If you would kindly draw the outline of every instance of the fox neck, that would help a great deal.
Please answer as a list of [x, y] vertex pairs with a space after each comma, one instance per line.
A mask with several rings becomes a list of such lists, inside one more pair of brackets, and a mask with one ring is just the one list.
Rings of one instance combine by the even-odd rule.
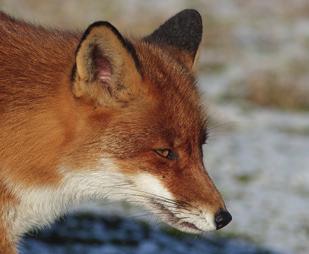
[[[81, 140], [79, 136], [84, 129], [83, 114], [87, 109], [75, 110], [83, 108], [75, 102], [71, 92], [70, 81], [74, 58], [74, 52], [79, 40], [79, 35], [56, 31], [52, 32], [20, 22], [14, 21], [0, 13], [0, 20], [4, 25], [0, 27], [0, 31], [2, 39], [0, 52], [1, 77], [0, 110], [0, 141], [0, 159], [1, 163], [0, 182], [0, 249], [12, 253], [9, 242], [16, 242], [21, 234], [36, 226], [40, 226], [50, 223], [58, 216], [64, 213], [70, 205], [77, 204], [92, 195], [90, 182], [95, 180], [96, 174], [90, 171], [70, 177], [69, 173], [60, 166], [66, 154], [71, 153]], [[9, 31], [21, 31], [17, 34]]]
[[[0, 27], [1, 39], [0, 59], [1, 73], [0, 114], [1, 119], [0, 124], [0, 152], [1, 170], [0, 179], [8, 179], [12, 182], [22, 182], [27, 185], [37, 185], [49, 183], [57, 183], [60, 179], [55, 169], [59, 164], [61, 151], [65, 151], [75, 138], [81, 125], [74, 108], [75, 104], [70, 89], [70, 76], [74, 61], [74, 51], [77, 45], [79, 36], [66, 33], [56, 32], [52, 33], [42, 28], [31, 26], [22, 22], [14, 21], [2, 14], [0, 20], [4, 25]], [[21, 31], [17, 34], [10, 31]]]
[[53, 185], [41, 187], [29, 187], [6, 184], [6, 188], [14, 195], [17, 201], [13, 205], [7, 206], [2, 216], [4, 221], [8, 224], [7, 226], [10, 230], [10, 237], [17, 242], [20, 236], [33, 228], [41, 227], [50, 224], [58, 217], [64, 214], [69, 210], [79, 205], [80, 203], [91, 200], [102, 200], [106, 198], [114, 200], [118, 199], [116, 186], [125, 184], [127, 180], [123, 175], [117, 172], [112, 160], [103, 158], [100, 164], [100, 168], [84, 170], [80, 172], [72, 172], [72, 169], [62, 168], [58, 170], [63, 177], [57, 185]]

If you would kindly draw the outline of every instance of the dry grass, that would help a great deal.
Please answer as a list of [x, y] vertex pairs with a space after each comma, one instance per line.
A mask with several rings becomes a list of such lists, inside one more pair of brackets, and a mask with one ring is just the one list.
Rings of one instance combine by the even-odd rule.
[[245, 98], [259, 105], [266, 106], [276, 107], [285, 109], [304, 110], [309, 110], [309, 85], [301, 82], [303, 80], [299, 80], [299, 76], [295, 76], [292, 74], [287, 74], [278, 72], [271, 70], [262, 70], [256, 72], [249, 76], [247, 78], [244, 82], [247, 87], [247, 92]]
[[250, 102], [266, 107], [274, 107], [289, 110], [287, 109], [296, 110], [309, 110], [309, 74], [308, 70], [309, 62], [309, 57], [305, 55], [303, 57], [298, 59], [290, 58], [265, 66], [261, 65], [243, 74], [242, 78], [233, 82], [223, 95], [223, 99], [234, 100], [244, 99]]

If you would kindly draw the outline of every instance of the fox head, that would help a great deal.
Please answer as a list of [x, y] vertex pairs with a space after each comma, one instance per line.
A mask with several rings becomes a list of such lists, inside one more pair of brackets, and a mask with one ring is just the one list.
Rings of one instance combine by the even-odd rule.
[[64, 168], [74, 168], [74, 173], [87, 169], [93, 178], [84, 179], [81, 185], [86, 182], [85, 192], [91, 193], [92, 197], [126, 200], [144, 206], [172, 226], [186, 232], [197, 233], [221, 228], [230, 222], [231, 216], [226, 209], [222, 198], [208, 174], [204, 165], [202, 147], [207, 137], [207, 121], [192, 68], [202, 36], [202, 22], [200, 14], [193, 10], [184, 10], [171, 18], [151, 34], [141, 39], [127, 39], [121, 35], [117, 29], [108, 22], [97, 22], [89, 26], [81, 39], [75, 55], [75, 63], [72, 71], [71, 88], [81, 127], [77, 135], [75, 148], [68, 152], [63, 163]]
[[[84, 108], [80, 117], [84, 119], [84, 128], [88, 129], [87, 138], [81, 137], [79, 148], [68, 155], [67, 163], [76, 168], [82, 168], [86, 165], [96, 172], [94, 181], [97, 185], [93, 190], [98, 197], [102, 195], [112, 199], [122, 199], [145, 206], [169, 224], [183, 231], [194, 233], [221, 228], [230, 222], [231, 216], [227, 211], [221, 196], [208, 174], [204, 165], [202, 147], [207, 137], [207, 123], [192, 68], [202, 36], [202, 22], [200, 14], [193, 10], [184, 10], [171, 18], [151, 34], [141, 39], [126, 39], [108, 22], [97, 22], [88, 27], [81, 40], [76, 53], [76, 59], [72, 74], [72, 92], [79, 108]], [[90, 182], [90, 188], [96, 185]]]

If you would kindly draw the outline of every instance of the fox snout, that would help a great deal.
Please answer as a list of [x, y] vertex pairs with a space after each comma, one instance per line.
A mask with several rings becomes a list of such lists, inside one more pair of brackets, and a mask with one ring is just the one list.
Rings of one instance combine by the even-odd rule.
[[191, 169], [182, 173], [171, 174], [165, 177], [156, 176], [150, 173], [142, 173], [132, 178], [137, 192], [143, 195], [138, 195], [138, 201], [151, 210], [154, 214], [158, 214], [161, 219], [168, 224], [182, 231], [190, 233], [198, 233], [220, 229], [227, 225], [232, 220], [232, 216], [227, 210], [220, 194], [205, 171]]

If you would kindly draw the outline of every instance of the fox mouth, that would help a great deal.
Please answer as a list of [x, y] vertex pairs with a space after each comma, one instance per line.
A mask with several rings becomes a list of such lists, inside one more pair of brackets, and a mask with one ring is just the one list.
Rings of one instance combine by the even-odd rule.
[[185, 220], [184, 217], [178, 217], [176, 211], [174, 212], [170, 209], [161, 203], [157, 202], [153, 200], [152, 204], [153, 204], [155, 209], [159, 211], [160, 216], [162, 220], [171, 226], [179, 230], [189, 233], [193, 233], [196, 234], [204, 232], [194, 224]]

